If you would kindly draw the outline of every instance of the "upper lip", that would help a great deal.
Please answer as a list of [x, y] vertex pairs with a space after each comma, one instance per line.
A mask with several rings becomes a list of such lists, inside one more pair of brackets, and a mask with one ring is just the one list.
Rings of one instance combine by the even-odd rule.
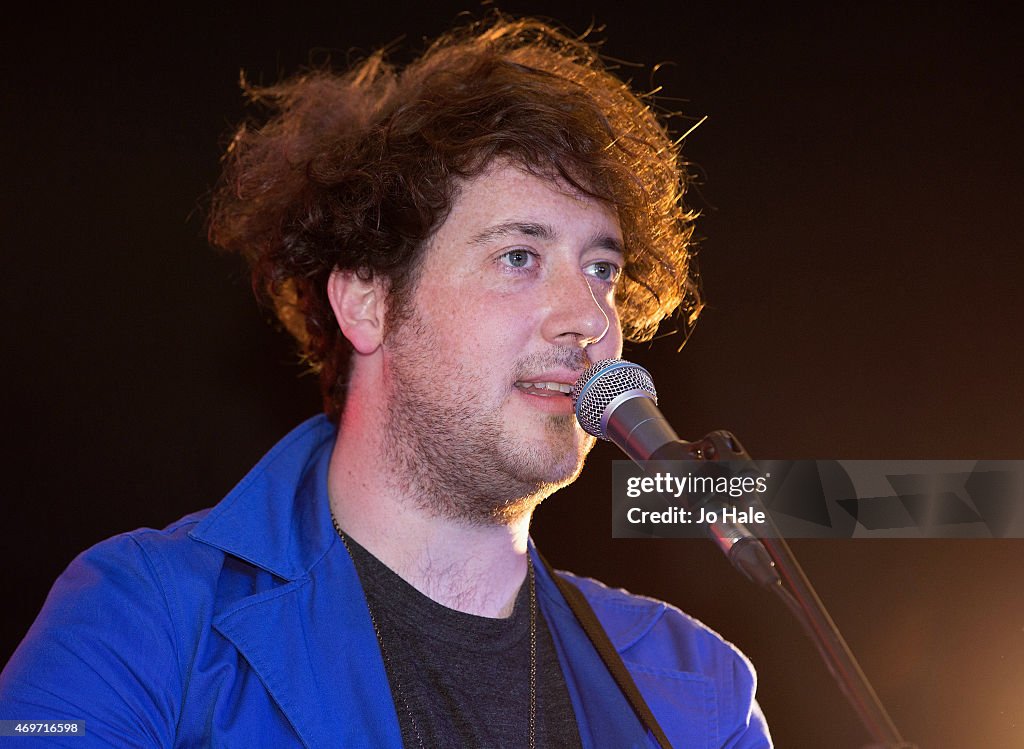
[[559, 369], [545, 372], [539, 374], [526, 376], [518, 378], [515, 382], [553, 382], [561, 384], [575, 385], [583, 371], [576, 372], [564, 369]]

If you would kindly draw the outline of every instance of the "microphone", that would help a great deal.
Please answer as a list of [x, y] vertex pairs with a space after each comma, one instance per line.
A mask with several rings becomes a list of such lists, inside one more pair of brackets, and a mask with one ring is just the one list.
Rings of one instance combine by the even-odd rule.
[[573, 387], [572, 394], [577, 420], [585, 431], [598, 438], [614, 442], [632, 459], [637, 462], [664, 459], [681, 459], [673, 454], [682, 442], [657, 407], [657, 395], [651, 375], [643, 367], [621, 359], [606, 359], [596, 363], [584, 371]]
[[[732, 459], [750, 461], [736, 438], [728, 432], [713, 432], [699, 442], [691, 443], [682, 441], [657, 407], [657, 395], [650, 372], [638, 365], [621, 359], [608, 359], [597, 362], [583, 372], [573, 387], [572, 393], [576, 418], [584, 430], [595, 437], [614, 442], [635, 462], [678, 460], [703, 460]], [[706, 532], [734, 566], [753, 582], [767, 588], [781, 585], [781, 579], [767, 550], [750, 530], [737, 521], [723, 521], [705, 524]], [[692, 511], [696, 509], [692, 498], [684, 494], [684, 508]], [[705, 498], [696, 505], [707, 506], [716, 501]]]

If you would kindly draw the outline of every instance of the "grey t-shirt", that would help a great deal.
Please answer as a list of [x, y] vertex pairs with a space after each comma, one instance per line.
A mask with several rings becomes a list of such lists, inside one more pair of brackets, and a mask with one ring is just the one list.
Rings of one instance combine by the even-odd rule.
[[[501, 620], [454, 611], [423, 595], [349, 537], [346, 541], [352, 554], [378, 633], [405, 747], [436, 749], [476, 747], [490, 749], [528, 746], [530, 683], [530, 606], [528, 581], [520, 588], [511, 617]], [[536, 747], [574, 748], [581, 746], [575, 716], [551, 636], [539, 608], [536, 617], [537, 666]]]

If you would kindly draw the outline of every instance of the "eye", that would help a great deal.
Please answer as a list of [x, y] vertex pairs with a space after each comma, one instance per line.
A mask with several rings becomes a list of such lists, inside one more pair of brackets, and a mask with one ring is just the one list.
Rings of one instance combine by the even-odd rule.
[[518, 269], [531, 267], [536, 261], [535, 253], [528, 250], [519, 248], [507, 251], [500, 256], [500, 261], [505, 265], [509, 267]]
[[618, 279], [621, 273], [619, 266], [614, 263], [606, 261], [600, 261], [592, 263], [586, 267], [586, 272], [595, 278], [604, 282], [615, 283]]

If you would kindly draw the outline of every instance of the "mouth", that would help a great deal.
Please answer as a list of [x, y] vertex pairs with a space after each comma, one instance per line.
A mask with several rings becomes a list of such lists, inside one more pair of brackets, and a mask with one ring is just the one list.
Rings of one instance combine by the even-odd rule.
[[572, 389], [573, 385], [562, 382], [548, 381], [516, 381], [515, 387], [529, 394], [544, 397], [571, 397]]
[[512, 390], [519, 395], [522, 405], [533, 411], [560, 417], [559, 423], [573, 414], [575, 406], [572, 394], [573, 388], [584, 369], [585, 361], [578, 361], [579, 357], [574, 355], [571, 361], [566, 361], [565, 357], [557, 362], [539, 360], [525, 363], [522, 369], [515, 373]]

